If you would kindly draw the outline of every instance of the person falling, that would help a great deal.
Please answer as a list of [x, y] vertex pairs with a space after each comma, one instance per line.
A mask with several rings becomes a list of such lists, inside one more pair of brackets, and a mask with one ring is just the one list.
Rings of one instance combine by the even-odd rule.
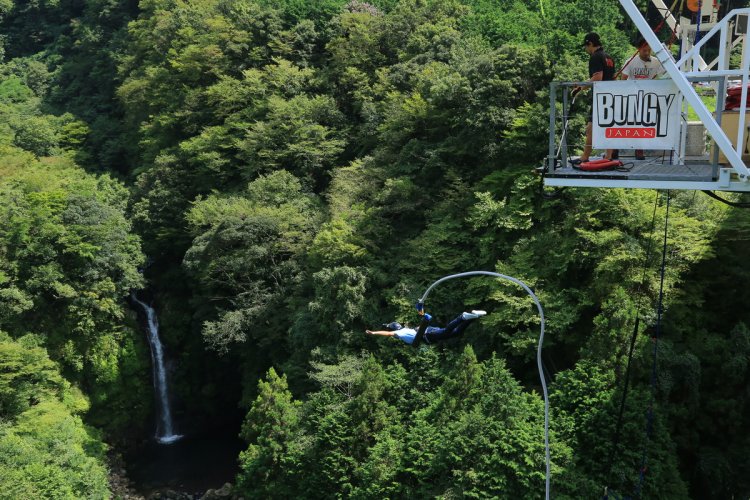
[[[444, 327], [434, 327], [428, 326], [425, 331], [424, 337], [425, 341], [429, 343], [446, 340], [460, 336], [472, 322], [482, 316], [486, 316], [486, 312], [481, 310], [473, 310], [470, 312], [463, 312]], [[380, 330], [378, 331], [366, 330], [365, 334], [391, 337], [395, 337], [409, 345], [413, 343], [417, 333], [415, 329], [407, 327], [402, 327], [398, 322], [393, 322], [387, 325], [391, 330]]]

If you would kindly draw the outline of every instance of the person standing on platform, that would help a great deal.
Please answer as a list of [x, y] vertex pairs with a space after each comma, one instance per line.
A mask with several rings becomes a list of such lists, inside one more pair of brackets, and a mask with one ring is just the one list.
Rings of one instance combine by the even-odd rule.
[[[622, 70], [622, 80], [632, 79], [639, 80], [647, 80], [654, 79], [666, 73], [666, 71], [659, 60], [651, 56], [651, 46], [644, 40], [642, 39], [637, 43], [638, 51], [637, 55], [630, 60]], [[636, 149], [635, 156], [637, 160], [645, 160], [644, 151]]]
[[[604, 51], [599, 34], [593, 32], [585, 35], [582, 45], [589, 55], [589, 82], [604, 81], [610, 81], [614, 80], [615, 70], [614, 60]], [[588, 161], [592, 150], [592, 122], [589, 120], [586, 127], [586, 141], [583, 152], [579, 158], [570, 160], [572, 164], [577, 165]], [[612, 159], [615, 154], [615, 150], [610, 149], [605, 152], [605, 159]], [[572, 92], [574, 96], [579, 92], [586, 89], [588, 87], [575, 87]]]
[[638, 50], [638, 54], [630, 60], [622, 70], [622, 80], [635, 79], [654, 79], [666, 73], [666, 71], [659, 60], [651, 56], [652, 51], [650, 46], [647, 41], [642, 39], [637, 43]]

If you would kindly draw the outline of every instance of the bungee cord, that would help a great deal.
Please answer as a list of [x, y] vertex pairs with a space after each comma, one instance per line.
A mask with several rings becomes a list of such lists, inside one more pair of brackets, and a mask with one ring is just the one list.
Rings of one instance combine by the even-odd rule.
[[[548, 391], [543, 369], [542, 358], [542, 348], [544, 340], [544, 334], [545, 322], [543, 309], [539, 300], [532, 290], [523, 282], [516, 278], [495, 272], [485, 271], [470, 271], [446, 276], [436, 281], [429, 286], [417, 303], [416, 307], [420, 315], [430, 317], [424, 313], [424, 302], [431, 291], [439, 284], [452, 279], [474, 276], [479, 276], [483, 275], [508, 280], [522, 287], [533, 300], [537, 308], [540, 318], [540, 335], [537, 350], [537, 366], [543, 391], [544, 405], [544, 430], [545, 452], [545, 464], [546, 468], [545, 477], [545, 499], [550, 500], [550, 484], [551, 466], [549, 440], [549, 408]], [[426, 324], [430, 321], [423, 319], [419, 329], [423, 334]]]

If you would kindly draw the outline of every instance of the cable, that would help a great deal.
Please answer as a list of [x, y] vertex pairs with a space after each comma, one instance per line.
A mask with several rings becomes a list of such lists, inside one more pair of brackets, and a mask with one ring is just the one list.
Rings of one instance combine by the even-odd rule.
[[564, 124], [559, 146], [555, 155], [555, 159], [559, 159], [561, 150], [566, 137], [567, 132], [569, 123], [570, 114], [570, 110], [576, 101], [577, 98], [580, 93], [580, 91], [574, 94], [571, 102], [566, 113], [563, 116]]
[[655, 330], [653, 341], [653, 350], [651, 380], [651, 400], [648, 407], [646, 436], [648, 441], [644, 444], [640, 470], [639, 471], [639, 481], [635, 491], [635, 498], [640, 497], [642, 487], [644, 482], [647, 469], [647, 445], [651, 438], [653, 433], [654, 408], [656, 401], [657, 359], [658, 351], [658, 341], [661, 335], [661, 331], [663, 310], [663, 292], [665, 277], [667, 243], [670, 201], [670, 190], [666, 191], [666, 206], [661, 268], [660, 273], [660, 281]]
[[703, 190], [702, 192], [708, 196], [720, 202], [732, 207], [739, 208], [750, 208], [750, 202], [734, 202], [718, 196], [715, 192], [711, 191]]
[[423, 310], [423, 304], [431, 290], [440, 283], [452, 279], [472, 276], [485, 275], [508, 280], [522, 287], [531, 297], [535, 303], [540, 316], [540, 335], [537, 350], [537, 366], [543, 391], [544, 405], [544, 428], [545, 450], [545, 463], [546, 467], [545, 480], [545, 499], [550, 500], [550, 487], [551, 465], [549, 441], [549, 403], [547, 386], [544, 374], [542, 359], [542, 347], [544, 339], [544, 332], [545, 322], [543, 309], [537, 297], [529, 287], [523, 282], [513, 277], [494, 272], [484, 271], [470, 271], [446, 276], [438, 280], [428, 287], [422, 297], [417, 301], [417, 310]]
[[625, 406], [628, 392], [632, 360], [636, 341], [639, 329], [640, 317], [640, 311], [642, 303], [642, 296], [641, 291], [646, 279], [646, 275], [651, 258], [651, 254], [653, 245], [653, 234], [655, 229], [656, 213], [658, 205], [659, 193], [657, 190], [656, 194], [649, 233], [650, 234], [646, 254], [644, 259], [641, 279], [635, 292], [637, 297], [634, 328], [631, 337], [624, 379], [624, 387], [619, 409], [615, 431], [612, 442], [613, 442], [606, 471], [605, 478], [610, 476], [614, 460], [618, 449], [622, 426]]

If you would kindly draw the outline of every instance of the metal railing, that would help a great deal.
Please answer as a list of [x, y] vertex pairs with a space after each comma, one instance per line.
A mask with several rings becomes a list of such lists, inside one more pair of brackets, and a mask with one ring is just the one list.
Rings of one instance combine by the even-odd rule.
[[[552, 172], [567, 165], [568, 156], [568, 148], [570, 144], [568, 126], [571, 115], [571, 107], [574, 100], [571, 96], [570, 89], [581, 86], [593, 86], [593, 82], [574, 82], [552, 81], [550, 85], [550, 122], [548, 155], [545, 165], [548, 172]], [[716, 93], [716, 108], [713, 114], [715, 123], [721, 126], [726, 98], [727, 81], [730, 75], [703, 74], [697, 75], [692, 75], [686, 78], [690, 83], [709, 82]], [[681, 125], [681, 141], [675, 151], [677, 157], [675, 164], [684, 164], [685, 160], [686, 135], [687, 127], [687, 101], [682, 102], [683, 109]], [[712, 168], [712, 176], [714, 180], [718, 179], [719, 173], [719, 149], [714, 144], [708, 160]], [[561, 104], [560, 122], [558, 124], [558, 104]]]

